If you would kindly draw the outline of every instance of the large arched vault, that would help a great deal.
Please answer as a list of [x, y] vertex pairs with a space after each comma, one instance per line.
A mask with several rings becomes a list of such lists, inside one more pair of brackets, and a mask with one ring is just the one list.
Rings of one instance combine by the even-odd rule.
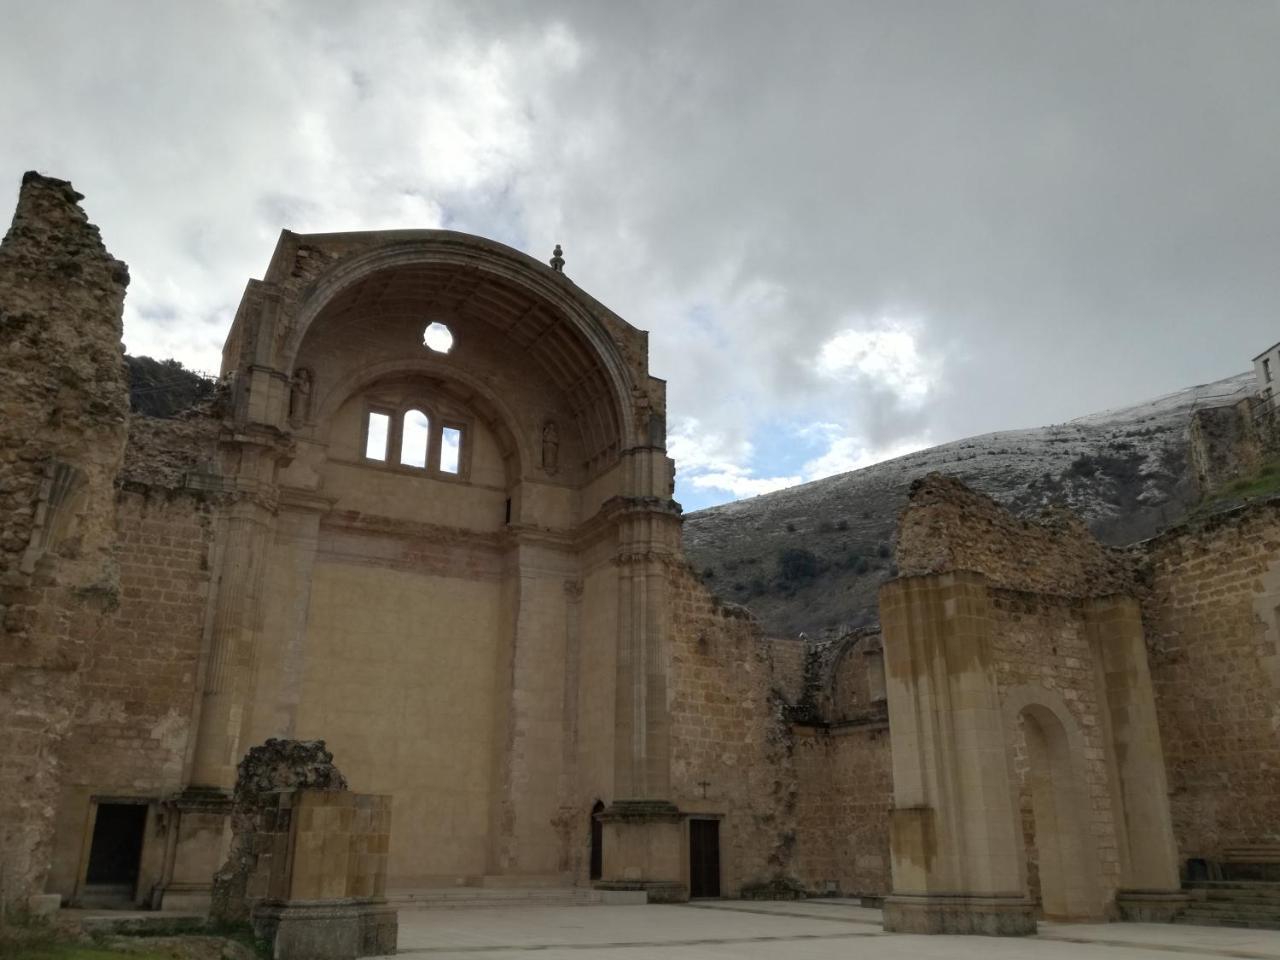
[[581, 291], [564, 273], [493, 241], [441, 230], [311, 235], [283, 233], [264, 278], [249, 283], [224, 351], [223, 373], [232, 381], [233, 416], [221, 444], [221, 481], [237, 502], [229, 511], [193, 772], [197, 785], [226, 788], [245, 749], [272, 736], [326, 739], [356, 790], [393, 796], [397, 841], [390, 860], [390, 883], [406, 887], [462, 877], [562, 875], [575, 854], [553, 826], [602, 798], [651, 802], [669, 800], [665, 583], [679, 556], [679, 509], [672, 499], [672, 465], [665, 452], [665, 384], [647, 373], [647, 337]]

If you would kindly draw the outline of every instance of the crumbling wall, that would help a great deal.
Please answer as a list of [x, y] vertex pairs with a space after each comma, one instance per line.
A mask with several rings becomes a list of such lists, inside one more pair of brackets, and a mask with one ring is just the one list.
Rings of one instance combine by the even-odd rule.
[[1280, 665], [1277, 612], [1280, 602], [1280, 501], [1271, 499], [1177, 527], [1142, 545], [1150, 585], [1143, 597], [1143, 616], [1169, 782], [1174, 826], [1181, 857], [1220, 860], [1231, 847], [1280, 842]]
[[838, 892], [848, 896], [884, 896], [890, 890], [889, 813], [892, 803], [892, 764], [887, 720], [799, 727], [796, 750], [799, 784], [797, 874], [804, 887], [813, 893]]
[[1092, 649], [1087, 604], [1097, 598], [1136, 593], [1138, 580], [1133, 558], [1100, 544], [1079, 519], [1061, 510], [1050, 513], [1038, 522], [1019, 520], [986, 496], [971, 491], [956, 480], [935, 474], [916, 482], [901, 522], [897, 559], [904, 576], [960, 572], [979, 573], [985, 578], [984, 631], [998, 696], [1005, 707], [1004, 734], [1019, 805], [1030, 894], [1038, 900], [1041, 892], [1031, 781], [1033, 775], [1025, 731], [1027, 707], [1053, 715], [1072, 744], [1071, 771], [1054, 771], [1075, 781], [1080, 801], [1077, 842], [1089, 845], [1082, 866], [1107, 902], [1121, 886], [1121, 840], [1115, 816], [1120, 802], [1110, 763], [1117, 749], [1109, 740], [1111, 728], [1096, 650]]
[[77, 203], [82, 197], [66, 182], [28, 172], [24, 177], [12, 225], [0, 246], [0, 339], [5, 345], [0, 383], [0, 731], [0, 859], [5, 863], [7, 900], [40, 891], [48, 868], [60, 774], [61, 747], [79, 702], [81, 667], [99, 637], [104, 614], [118, 602], [118, 576], [111, 550], [115, 527], [114, 486], [124, 453], [128, 390], [120, 338], [128, 269], [106, 251], [98, 232]]
[[992, 499], [968, 488], [958, 479], [934, 473], [912, 483], [908, 505], [900, 516], [895, 557], [901, 577], [961, 570], [984, 574], [990, 586], [1072, 597], [1131, 592], [1133, 575], [1124, 555], [1097, 542], [1080, 518], [1063, 509], [1046, 512], [1038, 522], [1018, 519]]
[[773, 642], [761, 636], [758, 626], [744, 608], [721, 603], [709, 593], [689, 570], [681, 568], [673, 576], [673, 612], [670, 681], [672, 783], [675, 803], [686, 813], [721, 815], [722, 892], [731, 897], [750, 887], [796, 879], [797, 812], [799, 784], [788, 698], [798, 699], [802, 688], [803, 648], [797, 641]]
[[199, 481], [217, 472], [217, 443], [221, 427], [219, 399], [172, 418], [163, 419], [137, 415], [131, 417], [121, 481], [132, 488], [159, 488], [174, 491], [200, 489], [203, 485]]
[[[1082, 600], [1010, 590], [993, 590], [989, 593], [992, 659], [1002, 697], [1017, 688], [1042, 690], [1063, 706], [1077, 725], [1085, 751], [1076, 759], [1083, 773], [1082, 791], [1087, 808], [1083, 820], [1087, 825], [1100, 889], [1113, 893], [1120, 885], [1120, 855], [1108, 762], [1107, 728]], [[1032, 771], [1022, 722], [1008, 733], [1018, 790], [1031, 896], [1040, 899], [1039, 865], [1030, 779]]]
[[[81, 667], [80, 695], [63, 748], [58, 822], [68, 827], [57, 834], [48, 891], [70, 895], [75, 888], [82, 855], [83, 834], [72, 825], [85, 823], [92, 794], [159, 798], [177, 793], [185, 784], [184, 764], [193, 730], [195, 692], [210, 584], [216, 505], [199, 493], [129, 485], [119, 491], [117, 499], [118, 529], [113, 554], [119, 569], [119, 605], [104, 618], [103, 626]], [[139, 889], [139, 899], [147, 898], [149, 890]]]
[[1202, 499], [1216, 497], [1235, 484], [1256, 477], [1264, 467], [1280, 458], [1280, 418], [1274, 405], [1252, 395], [1232, 405], [1207, 408], [1195, 411], [1191, 418], [1189, 437], [1189, 454], [1196, 494]]
[[796, 710], [799, 782], [799, 874], [806, 889], [816, 892], [838, 891], [846, 895], [883, 897], [890, 889], [889, 814], [892, 803], [892, 768], [879, 627], [861, 627], [835, 639], [806, 642], [805, 697]]
[[831, 644], [765, 638], [746, 609], [717, 601], [688, 570], [676, 580], [671, 669], [672, 779], [676, 802], [684, 813], [721, 816], [722, 892], [727, 896], [790, 896], [799, 891], [883, 895], [889, 887], [888, 818], [892, 789], [887, 723], [882, 710], [870, 709], [862, 722], [830, 724], [828, 692]]
[[[220, 922], [235, 923], [248, 921], [252, 909], [254, 892], [267, 890], [268, 884], [260, 872], [259, 855], [269, 850], [259, 839], [288, 833], [288, 825], [278, 821], [278, 796], [296, 790], [347, 791], [348, 785], [322, 740], [305, 741], [273, 739], [251, 748], [238, 765], [232, 812], [232, 845], [227, 861], [214, 877], [212, 917]], [[270, 864], [262, 864], [261, 870], [270, 873]]]

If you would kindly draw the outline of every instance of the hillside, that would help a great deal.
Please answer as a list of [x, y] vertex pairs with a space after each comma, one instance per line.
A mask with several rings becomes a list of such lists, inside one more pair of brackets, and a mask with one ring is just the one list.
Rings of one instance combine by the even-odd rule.
[[954, 475], [1022, 515], [1032, 515], [1051, 505], [1063, 505], [1085, 518], [1102, 541], [1118, 545], [1145, 538], [1184, 513], [1193, 499], [1187, 452], [1189, 420], [1194, 408], [1225, 404], [1244, 396], [1253, 383], [1251, 372], [1173, 393], [1136, 406], [1100, 412], [1054, 426], [987, 434], [946, 444], [855, 471], [687, 515], [684, 530], [686, 553], [707, 584], [719, 597], [749, 606], [772, 635], [816, 634], [827, 628], [843, 629], [874, 621], [877, 587], [893, 573], [891, 538], [911, 480], [934, 471]]

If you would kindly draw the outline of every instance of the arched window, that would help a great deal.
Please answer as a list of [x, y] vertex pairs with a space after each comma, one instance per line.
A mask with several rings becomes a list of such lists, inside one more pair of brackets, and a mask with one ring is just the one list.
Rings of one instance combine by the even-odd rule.
[[383, 461], [387, 460], [391, 418], [389, 414], [378, 411], [369, 411], [366, 424], [365, 455], [369, 460]]
[[365, 411], [362, 439], [364, 462], [402, 469], [420, 471], [433, 477], [464, 481], [469, 473], [469, 448], [471, 428], [467, 420], [453, 418], [421, 399], [412, 400], [413, 405], [368, 404]]
[[445, 426], [442, 430], [439, 469], [443, 472], [451, 474], [459, 473], [462, 432], [461, 428]]
[[400, 464], [424, 469], [427, 464], [430, 435], [430, 420], [424, 412], [412, 407], [403, 414], [400, 456]]

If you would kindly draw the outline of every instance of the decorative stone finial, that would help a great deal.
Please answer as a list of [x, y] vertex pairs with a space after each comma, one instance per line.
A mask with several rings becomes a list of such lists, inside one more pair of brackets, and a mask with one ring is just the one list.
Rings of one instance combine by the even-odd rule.
[[565, 261], [562, 254], [563, 252], [560, 244], [557, 243], [554, 248], [552, 257], [549, 262], [555, 272], [563, 272]]

